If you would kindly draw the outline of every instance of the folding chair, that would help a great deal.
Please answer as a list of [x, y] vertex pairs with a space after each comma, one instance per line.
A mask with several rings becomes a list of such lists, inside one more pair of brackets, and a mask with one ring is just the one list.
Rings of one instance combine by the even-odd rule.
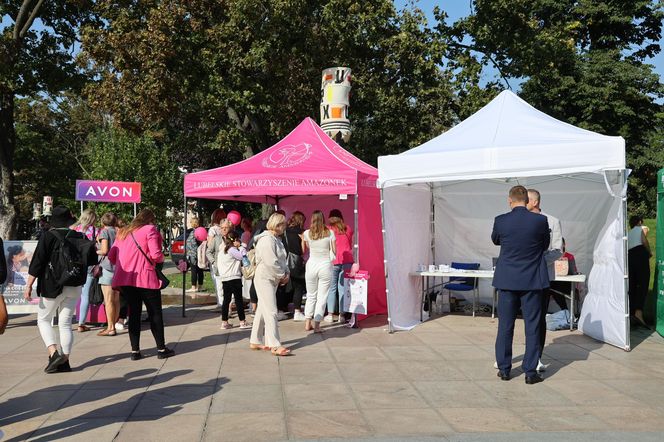
[[[447, 283], [443, 284], [443, 288], [449, 291], [451, 296], [451, 291], [456, 291], [460, 292], [469, 291], [473, 291], [473, 318], [477, 309], [477, 303], [479, 299], [478, 278], [470, 277], [451, 277]], [[451, 269], [464, 270], [478, 270], [481, 264], [477, 263], [469, 263], [451, 262]]]

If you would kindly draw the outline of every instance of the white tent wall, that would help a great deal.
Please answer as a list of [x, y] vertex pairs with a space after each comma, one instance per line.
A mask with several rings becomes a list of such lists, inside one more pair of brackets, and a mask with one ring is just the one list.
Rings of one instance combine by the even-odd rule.
[[611, 185], [613, 195], [611, 208], [608, 212], [605, 224], [600, 232], [594, 245], [593, 266], [588, 278], [588, 292], [585, 298], [579, 320], [579, 329], [585, 334], [601, 341], [605, 342], [630, 351], [629, 315], [629, 303], [626, 295], [627, 291], [626, 252], [625, 194], [626, 190], [625, 180], [619, 179], [617, 184]]
[[390, 330], [408, 330], [420, 324], [421, 278], [411, 277], [407, 274], [417, 269], [418, 264], [431, 262], [431, 236], [430, 232], [431, 196], [430, 186], [425, 184], [414, 185], [391, 187], [383, 191], [383, 212], [386, 235], [384, 243], [386, 260], [388, 318]]
[[[391, 330], [410, 330], [420, 322], [421, 279], [408, 276], [422, 263], [480, 262], [481, 268], [491, 269], [493, 257], [498, 257], [499, 248], [490, 241], [494, 217], [508, 211], [507, 195], [510, 188], [518, 184], [541, 191], [542, 210], [560, 219], [568, 251], [574, 255], [580, 272], [589, 275], [587, 284], [588, 292], [584, 301], [579, 328], [588, 335], [624, 349], [629, 349], [629, 339], [626, 318], [626, 293], [624, 283], [625, 264], [622, 228], [624, 220], [620, 190], [609, 192], [602, 173], [561, 177], [549, 176], [495, 180], [475, 180], [387, 187], [383, 192], [384, 218], [386, 233], [386, 264], [388, 275], [388, 298]], [[432, 191], [434, 200], [434, 256], [430, 250], [431, 234], [427, 213], [430, 209]], [[493, 289], [489, 281], [480, 282], [481, 301], [490, 303]], [[454, 293], [458, 297], [464, 293]]]
[[[607, 191], [602, 174], [584, 174], [574, 177], [536, 177], [505, 180], [476, 180], [436, 184], [434, 188], [435, 214], [436, 225], [435, 260], [436, 264], [456, 262], [479, 262], [482, 269], [492, 269], [492, 257], [498, 257], [499, 248], [492, 243], [490, 237], [495, 216], [508, 212], [507, 193], [512, 186], [520, 184], [540, 191], [544, 211], [560, 219], [568, 251], [574, 255], [580, 272], [587, 274], [592, 266], [594, 245], [608, 215], [613, 199]], [[482, 303], [491, 303], [493, 289], [489, 280], [480, 280], [480, 294]], [[458, 292], [454, 295], [464, 297], [464, 292]]]

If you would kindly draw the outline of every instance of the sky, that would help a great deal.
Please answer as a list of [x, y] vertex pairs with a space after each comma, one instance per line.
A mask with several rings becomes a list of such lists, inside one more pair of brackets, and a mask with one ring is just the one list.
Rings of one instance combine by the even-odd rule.
[[[471, 0], [416, 0], [416, 6], [420, 8], [426, 15], [430, 25], [434, 23], [433, 10], [435, 6], [438, 6], [448, 14], [448, 23], [450, 24], [457, 20], [470, 14], [471, 10], [470, 8]], [[663, 50], [653, 58], [646, 62], [655, 66], [655, 71], [660, 75], [660, 82], [664, 75], [664, 34], [659, 42]], [[487, 81], [498, 78], [496, 71], [491, 68], [487, 68], [485, 73]], [[403, 9], [411, 1], [405, 0], [395, 0], [395, 4], [398, 9]], [[518, 86], [517, 82], [510, 81], [512, 87]]]

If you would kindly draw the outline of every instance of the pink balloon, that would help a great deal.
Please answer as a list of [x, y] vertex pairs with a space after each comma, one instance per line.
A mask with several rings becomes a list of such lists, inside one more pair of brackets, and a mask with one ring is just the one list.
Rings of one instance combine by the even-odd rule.
[[207, 230], [203, 227], [197, 227], [194, 231], [194, 235], [197, 241], [201, 242], [206, 240], [207, 238]]
[[238, 211], [232, 210], [234, 211], [230, 211], [227, 215], [227, 219], [234, 225], [237, 226], [240, 224], [241, 220], [241, 215]]

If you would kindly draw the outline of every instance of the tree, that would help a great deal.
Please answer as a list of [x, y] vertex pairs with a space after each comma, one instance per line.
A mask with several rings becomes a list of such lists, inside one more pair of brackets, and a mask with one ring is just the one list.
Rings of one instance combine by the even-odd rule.
[[353, 135], [349, 148], [364, 159], [374, 163], [378, 154], [400, 152], [439, 133], [453, 121], [450, 103], [454, 100], [445, 72], [439, 66], [444, 46], [427, 27], [423, 14], [415, 9], [397, 13], [391, 0], [352, 1], [348, 0], [235, 0], [222, 3], [210, 0], [168, 1], [123, 2], [119, 9], [116, 1], [99, 1], [97, 11], [104, 21], [104, 27], [84, 27], [82, 52], [84, 63], [98, 80], [87, 89], [92, 105], [112, 115], [116, 125], [135, 133], [149, 133], [169, 147], [169, 154], [175, 162], [186, 162], [195, 167], [209, 167], [236, 161], [267, 147], [286, 134], [306, 116], [317, 117], [319, 110], [321, 69], [332, 66], [347, 66], [353, 69], [351, 116]]
[[521, 95], [534, 106], [563, 121], [608, 135], [621, 135], [626, 139], [628, 165], [633, 171], [630, 187], [630, 209], [648, 217], [654, 214], [652, 191], [655, 187], [656, 168], [662, 165], [661, 153], [661, 118], [664, 90], [657, 75], [647, 60], [658, 53], [664, 15], [661, 2], [646, 0], [624, 2], [589, 0], [535, 0], [527, 2], [519, 0], [474, 0], [474, 14], [455, 24], [451, 29], [458, 45], [466, 34], [472, 37], [471, 47], [482, 55], [484, 63], [494, 63], [504, 77], [523, 79]]
[[[87, 145], [88, 153], [87, 165], [90, 179], [142, 182], [142, 200], [141, 204], [152, 208], [159, 219], [164, 219], [165, 210], [168, 206], [168, 202], [181, 192], [182, 185], [177, 166], [170, 161], [164, 149], [147, 135], [137, 136], [122, 130], [107, 128], [98, 131], [89, 138]], [[131, 210], [128, 205], [114, 209], [128, 218]], [[101, 206], [100, 211], [105, 210], [108, 206]]]
[[[16, 143], [14, 100], [16, 96], [29, 96], [35, 93], [56, 94], [62, 91], [80, 86], [83, 78], [75, 66], [72, 51], [76, 41], [76, 31], [80, 23], [92, 22], [95, 18], [89, 13], [92, 0], [86, 0], [59, 2], [45, 2], [41, 0], [1, 0], [0, 5], [0, 17], [13, 23], [0, 31], [0, 237], [13, 238], [16, 230], [17, 211], [15, 206], [14, 185], [14, 175]], [[38, 31], [33, 28], [38, 18], [43, 28]]]

